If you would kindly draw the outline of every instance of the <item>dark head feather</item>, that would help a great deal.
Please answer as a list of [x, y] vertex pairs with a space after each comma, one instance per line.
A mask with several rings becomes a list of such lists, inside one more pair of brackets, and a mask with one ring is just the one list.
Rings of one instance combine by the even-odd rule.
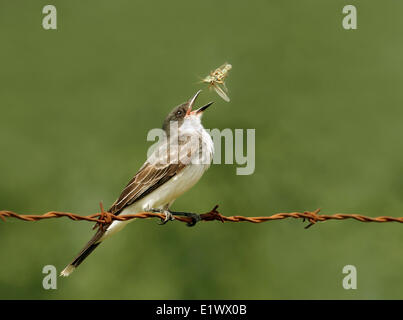
[[183, 121], [187, 111], [188, 107], [188, 102], [186, 102], [174, 108], [168, 115], [164, 121], [162, 129], [166, 132], [167, 135], [169, 135], [169, 127], [171, 122], [173, 122], [177, 121], [178, 123], [178, 127], [180, 127]]

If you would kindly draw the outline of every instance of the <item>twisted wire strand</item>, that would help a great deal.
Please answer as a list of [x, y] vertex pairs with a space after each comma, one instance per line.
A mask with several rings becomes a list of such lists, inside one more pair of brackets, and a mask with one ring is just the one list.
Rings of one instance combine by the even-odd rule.
[[[276, 220], [280, 220], [290, 218], [308, 220], [309, 224], [304, 228], [308, 228], [318, 222], [330, 220], [340, 220], [353, 219], [362, 222], [394, 222], [403, 223], [403, 217], [392, 217], [388, 216], [370, 217], [357, 214], [348, 214], [338, 213], [330, 215], [319, 215], [320, 209], [312, 211], [285, 213], [278, 213], [268, 216], [252, 217], [238, 216], [227, 216], [221, 215], [217, 210], [218, 204], [210, 211], [200, 215], [201, 221], [213, 221], [217, 220], [223, 222], [240, 222], [261, 223]], [[66, 217], [74, 221], [84, 221], [97, 222], [94, 227], [100, 227], [115, 220], [124, 221], [136, 219], [159, 218], [165, 220], [165, 214], [152, 212], [144, 212], [133, 214], [115, 215], [105, 211], [101, 202], [100, 207], [102, 212], [84, 216], [68, 212], [51, 211], [41, 215], [30, 215], [18, 214], [14, 212], [5, 210], [0, 211], [0, 218], [5, 222], [7, 218], [14, 218], [26, 221], [36, 221], [54, 218]], [[174, 215], [175, 220], [188, 223], [192, 222], [191, 217], [177, 216]]]

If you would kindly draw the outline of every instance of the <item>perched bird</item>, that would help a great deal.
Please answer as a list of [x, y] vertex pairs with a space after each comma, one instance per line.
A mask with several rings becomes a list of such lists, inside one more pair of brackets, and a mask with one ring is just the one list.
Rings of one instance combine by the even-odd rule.
[[[198, 91], [189, 101], [174, 108], [165, 119], [163, 126], [166, 136], [123, 190], [119, 197], [108, 211], [114, 215], [125, 214], [130, 214], [149, 211], [162, 212], [166, 217], [163, 223], [174, 219], [169, 209], [175, 199], [195, 185], [210, 165], [213, 156], [214, 148], [213, 142], [210, 136], [201, 124], [201, 118], [204, 111], [210, 106], [212, 102], [196, 110], [192, 110], [196, 99], [201, 91]], [[98, 229], [96, 233], [69, 265], [61, 272], [61, 276], [69, 276], [83, 261], [86, 257], [106, 239], [126, 226], [126, 224], [134, 219], [125, 221], [115, 221], [103, 227]], [[197, 215], [182, 213], [180, 214], [190, 216], [197, 221]]]

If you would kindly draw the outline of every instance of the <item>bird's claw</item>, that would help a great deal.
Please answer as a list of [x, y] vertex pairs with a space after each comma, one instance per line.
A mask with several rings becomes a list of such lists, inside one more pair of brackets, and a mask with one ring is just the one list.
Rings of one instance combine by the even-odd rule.
[[165, 219], [164, 219], [158, 224], [163, 225], [165, 224], [169, 221], [175, 220], [174, 214], [175, 215], [188, 217], [192, 220], [186, 224], [189, 228], [197, 224], [196, 223], [202, 220], [200, 215], [195, 213], [183, 212], [172, 212], [168, 210], [159, 209], [151, 208], [150, 211], [152, 212], [165, 214]]
[[165, 219], [160, 222], [159, 221], [159, 225], [163, 225], [167, 223], [169, 221], [175, 220], [175, 218], [172, 213], [168, 210], [161, 210], [163, 211], [159, 211], [165, 214]]
[[172, 212], [174, 215], [187, 217], [191, 219], [191, 221], [186, 224], [188, 227], [192, 227], [192, 226], [196, 225], [196, 223], [202, 220], [200, 215], [195, 213], [185, 212]]
[[199, 214], [192, 213], [188, 213], [184, 216], [190, 217], [192, 220], [191, 222], [187, 222], [186, 226], [191, 227], [195, 226], [197, 222], [201, 221], [201, 218]]

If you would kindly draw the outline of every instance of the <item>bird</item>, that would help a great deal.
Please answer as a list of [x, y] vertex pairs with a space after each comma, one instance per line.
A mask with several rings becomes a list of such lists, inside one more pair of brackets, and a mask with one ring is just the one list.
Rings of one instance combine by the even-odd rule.
[[[173, 213], [169, 210], [174, 201], [185, 192], [195, 185], [210, 166], [214, 152], [214, 145], [211, 137], [201, 123], [201, 119], [204, 112], [213, 102], [207, 104], [195, 110], [192, 110], [201, 89], [186, 102], [179, 105], [172, 110], [165, 119], [162, 128], [166, 139], [162, 139], [153, 152], [126, 186], [108, 211], [114, 215], [144, 212], [160, 212], [166, 214], [162, 224], [174, 219]], [[99, 228], [94, 235], [74, 259], [63, 270], [60, 275], [66, 277], [70, 275], [101, 243], [112, 235], [119, 231], [134, 219], [124, 221], [114, 221]], [[200, 220], [200, 216], [191, 213], [181, 212], [174, 213], [191, 217], [193, 222], [188, 225], [193, 225]]]

